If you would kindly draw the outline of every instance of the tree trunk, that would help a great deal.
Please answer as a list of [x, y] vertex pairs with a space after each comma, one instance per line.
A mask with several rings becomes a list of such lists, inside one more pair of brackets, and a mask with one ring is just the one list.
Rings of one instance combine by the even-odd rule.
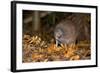
[[40, 27], [40, 15], [39, 11], [35, 11], [33, 12], [32, 21], [32, 31], [34, 32], [35, 31], [39, 31]]

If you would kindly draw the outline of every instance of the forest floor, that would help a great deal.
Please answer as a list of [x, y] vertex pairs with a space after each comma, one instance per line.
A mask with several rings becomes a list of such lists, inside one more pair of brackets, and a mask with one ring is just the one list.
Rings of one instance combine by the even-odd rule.
[[91, 59], [91, 55], [90, 42], [86, 40], [82, 41], [81, 41], [77, 44], [66, 45], [62, 44], [60, 45], [62, 46], [56, 46], [55, 41], [53, 38], [49, 41], [45, 41], [48, 39], [46, 38], [42, 39], [44, 38], [41, 37], [37, 35], [32, 36], [24, 34], [23, 37], [23, 53], [21, 54], [23, 54], [22, 58], [23, 56], [22, 60], [23, 58], [23, 63], [34, 62], [41, 62], [56, 61], [63, 61], [78, 60], [84, 60]]

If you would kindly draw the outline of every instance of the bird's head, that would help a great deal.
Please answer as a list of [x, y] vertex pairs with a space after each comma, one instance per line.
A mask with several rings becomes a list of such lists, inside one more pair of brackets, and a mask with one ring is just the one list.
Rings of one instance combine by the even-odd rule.
[[54, 33], [54, 34], [56, 41], [56, 45], [57, 47], [60, 43], [61, 44], [60, 40], [63, 35], [63, 31], [60, 29], [56, 29]]

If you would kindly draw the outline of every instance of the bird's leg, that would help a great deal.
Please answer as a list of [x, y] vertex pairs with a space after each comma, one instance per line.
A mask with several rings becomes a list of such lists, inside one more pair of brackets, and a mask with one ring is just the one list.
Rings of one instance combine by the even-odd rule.
[[65, 48], [67, 48], [67, 44], [64, 44]]
[[65, 49], [68, 50], [68, 44], [64, 44]]
[[75, 43], [71, 43], [70, 46], [70, 47], [74, 48], [72, 47], [75, 47]]

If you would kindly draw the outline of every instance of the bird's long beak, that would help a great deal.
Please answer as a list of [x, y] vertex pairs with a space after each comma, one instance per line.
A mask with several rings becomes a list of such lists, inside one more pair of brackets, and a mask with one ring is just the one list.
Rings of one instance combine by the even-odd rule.
[[57, 39], [56, 40], [56, 47], [58, 47], [58, 43], [59, 43]]
[[56, 39], [56, 47], [61, 46], [61, 42], [60, 41]]

